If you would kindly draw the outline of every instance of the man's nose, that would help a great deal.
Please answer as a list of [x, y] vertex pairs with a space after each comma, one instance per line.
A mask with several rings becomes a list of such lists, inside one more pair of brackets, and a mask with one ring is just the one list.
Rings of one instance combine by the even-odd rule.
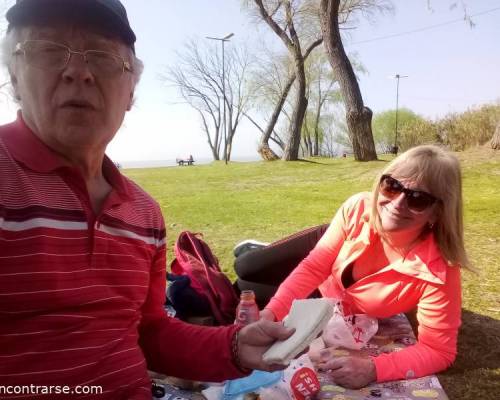
[[69, 60], [63, 71], [63, 77], [64, 81], [69, 82], [78, 81], [82, 81], [86, 83], [94, 83], [94, 76], [86, 59], [84, 53], [72, 52]]

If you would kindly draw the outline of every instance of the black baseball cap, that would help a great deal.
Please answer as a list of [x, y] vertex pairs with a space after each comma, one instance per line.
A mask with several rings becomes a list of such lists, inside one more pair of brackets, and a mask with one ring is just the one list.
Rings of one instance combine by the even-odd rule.
[[125, 8], [119, 0], [16, 0], [16, 4], [9, 9], [6, 14], [6, 18], [9, 23], [9, 30], [15, 26], [24, 26], [51, 18], [60, 18], [64, 20], [74, 20], [88, 22], [92, 23], [106, 31], [116, 34], [127, 44], [133, 49], [136, 38], [135, 34], [130, 26]]

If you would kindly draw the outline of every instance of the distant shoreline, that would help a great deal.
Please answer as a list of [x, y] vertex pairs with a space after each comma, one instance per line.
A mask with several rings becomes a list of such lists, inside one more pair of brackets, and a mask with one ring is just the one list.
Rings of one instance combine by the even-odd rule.
[[[177, 163], [175, 159], [169, 159], [165, 160], [150, 160], [130, 161], [112, 160], [117, 164], [123, 169], [144, 168], [149, 168], [172, 167], [177, 166]], [[252, 156], [235, 157], [230, 161], [239, 162], [249, 162], [260, 161], [261, 159], [258, 155]], [[194, 157], [195, 165], [202, 165], [209, 164], [215, 160], [208, 158], [198, 158]]]

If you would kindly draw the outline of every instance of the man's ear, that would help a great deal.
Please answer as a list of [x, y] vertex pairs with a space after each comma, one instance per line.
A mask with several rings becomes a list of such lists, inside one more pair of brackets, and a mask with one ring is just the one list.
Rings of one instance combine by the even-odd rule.
[[13, 90], [13, 94], [14, 98], [16, 101], [20, 101], [21, 99], [18, 88], [18, 82], [17, 78], [12, 71], [10, 67], [9, 68], [10, 82], [12, 86]]
[[132, 90], [130, 94], [129, 102], [128, 103], [127, 107], [127, 111], [130, 111], [133, 105], [135, 100], [134, 97], [134, 90]]

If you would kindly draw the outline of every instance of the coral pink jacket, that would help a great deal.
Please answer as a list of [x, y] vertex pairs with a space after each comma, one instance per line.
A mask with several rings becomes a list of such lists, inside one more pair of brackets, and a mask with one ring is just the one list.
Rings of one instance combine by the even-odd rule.
[[360, 279], [347, 288], [343, 286], [341, 278], [343, 270], [358, 258], [377, 238], [377, 233], [370, 228], [369, 221], [371, 197], [370, 193], [360, 193], [347, 200], [334, 217], [328, 229], [316, 246], [283, 283], [266, 308], [270, 308], [279, 320], [287, 314], [294, 299], [307, 297], [315, 288], [319, 288], [323, 296], [343, 299], [352, 305], [354, 313], [365, 313], [376, 318], [385, 318], [417, 308], [418, 330], [418, 342], [398, 352], [383, 354], [373, 358], [376, 368], [378, 382], [425, 376], [445, 369], [455, 360], [458, 329], [461, 323], [461, 295], [460, 268], [449, 265], [442, 257], [433, 236], [429, 235], [409, 252], [405, 259], [401, 259], [372, 274]]

